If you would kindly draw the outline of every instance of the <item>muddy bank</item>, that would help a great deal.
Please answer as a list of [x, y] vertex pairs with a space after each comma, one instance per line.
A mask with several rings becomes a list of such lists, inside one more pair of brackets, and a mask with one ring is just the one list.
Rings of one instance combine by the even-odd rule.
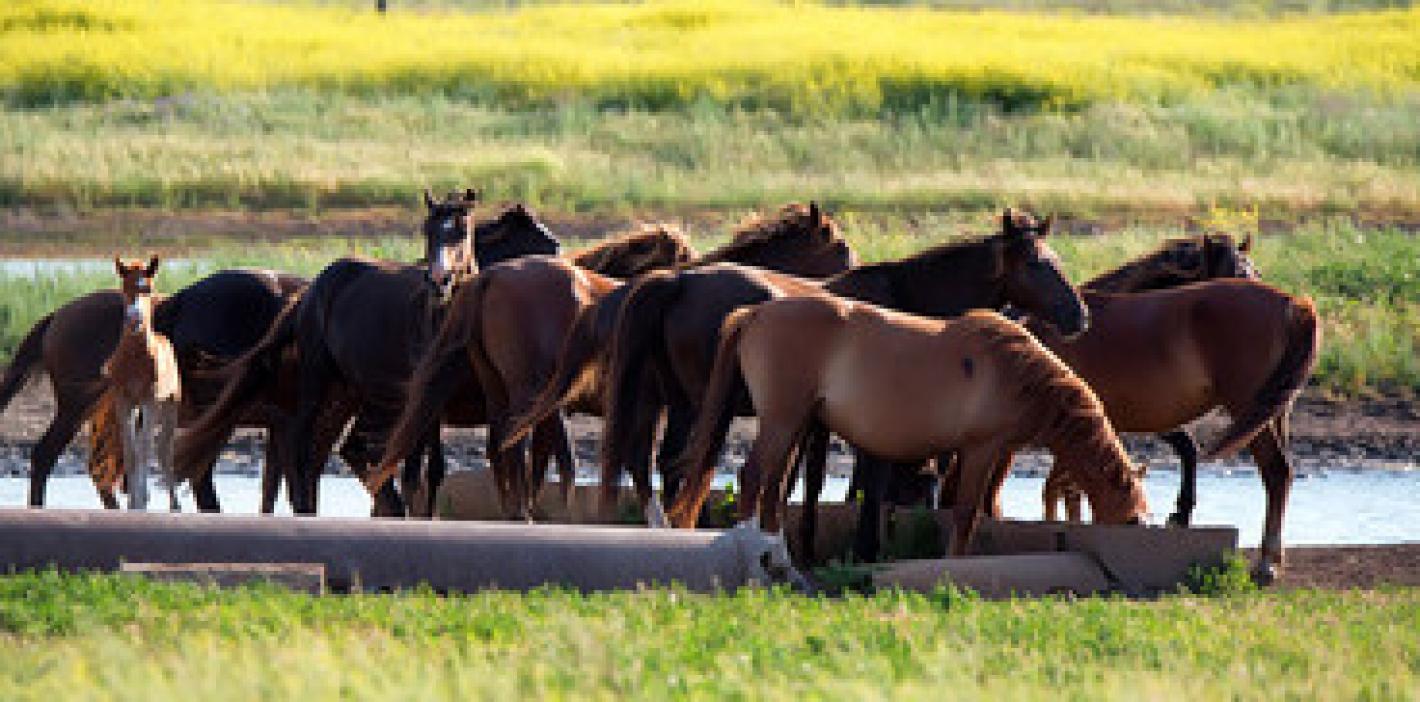
[[1287, 549], [1287, 568], [1276, 586], [1281, 588], [1372, 589], [1387, 586], [1420, 586], [1420, 543], [1365, 546], [1291, 547]]

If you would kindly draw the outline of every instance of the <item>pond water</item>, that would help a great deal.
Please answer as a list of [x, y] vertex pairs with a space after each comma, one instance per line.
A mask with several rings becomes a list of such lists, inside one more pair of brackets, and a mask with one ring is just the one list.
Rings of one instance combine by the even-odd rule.
[[[13, 258], [0, 260], [0, 277], [17, 277], [34, 278], [64, 275], [112, 273], [113, 269], [112, 258]], [[199, 260], [177, 258], [179, 259], [164, 259], [162, 264], [165, 269], [170, 270], [175, 268], [192, 269], [201, 264]]]
[[[1336, 470], [1308, 475], [1295, 481], [1286, 521], [1285, 539], [1288, 544], [1354, 544], [1420, 541], [1420, 470]], [[1261, 482], [1254, 471], [1204, 471], [1199, 477], [1196, 524], [1229, 524], [1239, 527], [1242, 546], [1255, 546], [1259, 541], [1265, 500]], [[370, 502], [361, 486], [353, 477], [329, 475], [322, 478], [320, 514], [324, 516], [367, 516]], [[1007, 517], [1037, 519], [1041, 516], [1040, 493], [1042, 478], [1018, 474], [1007, 481], [1003, 497]], [[49, 504], [57, 508], [96, 508], [100, 505], [87, 476], [54, 476], [48, 488]], [[259, 502], [259, 481], [246, 475], [218, 475], [217, 486], [225, 512], [255, 513]], [[1154, 471], [1145, 482], [1156, 524], [1172, 509], [1179, 479], [1176, 472]], [[26, 500], [28, 480], [20, 477], [0, 477], [0, 506], [22, 505]], [[844, 479], [830, 480], [825, 499], [841, 499], [848, 485]], [[167, 498], [154, 490], [152, 504], [165, 504]], [[193, 509], [189, 494], [182, 497], [187, 510]]]

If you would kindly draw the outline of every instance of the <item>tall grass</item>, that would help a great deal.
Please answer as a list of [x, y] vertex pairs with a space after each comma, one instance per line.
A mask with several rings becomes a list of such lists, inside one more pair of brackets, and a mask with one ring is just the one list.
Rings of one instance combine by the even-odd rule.
[[891, 592], [824, 600], [757, 590], [711, 597], [670, 590], [587, 595], [558, 591], [441, 597], [427, 593], [317, 598], [263, 587], [220, 591], [113, 576], [61, 576], [50, 573], [0, 579], [0, 687], [8, 699], [573, 699], [939, 699], [944, 695], [959, 699], [1403, 699], [1420, 686], [1420, 591], [1296, 592], [1211, 598], [1171, 597], [1149, 603], [1117, 600], [986, 602], [948, 592], [928, 596]]
[[1415, 90], [1420, 77], [1420, 9], [1248, 20], [1172, 17], [1083, 16], [795, 5], [739, 0], [538, 6], [508, 12], [387, 14], [316, 6], [285, 6], [216, 0], [19, 0], [0, 9], [0, 95], [17, 105], [171, 95], [193, 90], [244, 90], [299, 86], [362, 94], [438, 92], [507, 105], [544, 106], [580, 101], [594, 105], [658, 109], [689, 107], [701, 102], [818, 116], [867, 115], [948, 107], [955, 101], [990, 103], [1010, 110], [1075, 108], [1104, 101], [1170, 104], [1232, 86], [1261, 91], [1287, 86], [1397, 94]]
[[582, 106], [522, 112], [479, 107], [444, 96], [348, 97], [297, 89], [240, 95], [195, 94], [156, 100], [128, 100], [40, 109], [0, 109], [0, 206], [216, 208], [319, 208], [414, 203], [420, 188], [478, 186], [494, 196], [565, 210], [742, 208], [807, 197], [859, 209], [982, 209], [1012, 203], [1080, 213], [1122, 212], [1152, 216], [1202, 211], [1213, 205], [1258, 206], [1267, 217], [1289, 219], [1319, 213], [1420, 217], [1420, 93], [1386, 102], [1358, 93], [1274, 92], [1263, 101], [1239, 89], [1172, 106], [1101, 103], [1068, 113], [1006, 114], [990, 106], [960, 102], [951, 116], [914, 114], [802, 121], [773, 112], [747, 113], [707, 106], [684, 113], [598, 111]]
[[[1307, 226], [1293, 234], [1261, 237], [1253, 256], [1267, 280], [1287, 290], [1315, 297], [1323, 319], [1324, 343], [1315, 382], [1328, 391], [1350, 395], [1366, 393], [1420, 393], [1420, 238], [1397, 230], [1364, 230], [1342, 223]], [[195, 254], [195, 265], [170, 267], [158, 277], [159, 290], [171, 292], [209, 272], [228, 267], [260, 266], [313, 275], [334, 257], [351, 252], [397, 260], [414, 260], [420, 253], [413, 237], [370, 240], [318, 239], [257, 247], [228, 245]], [[102, 270], [91, 273], [72, 273], [0, 280], [0, 359], [7, 359], [35, 320], [85, 291], [114, 286], [115, 275]], [[948, 237], [981, 228], [981, 218], [965, 228], [958, 216], [923, 215], [912, 219], [848, 212], [841, 215], [846, 234], [867, 261], [897, 259]], [[1073, 236], [1053, 238], [1052, 245], [1061, 255], [1072, 280], [1082, 281], [1149, 250], [1174, 232], [1151, 227], [1130, 229], [1107, 236]], [[725, 239], [725, 231], [696, 232], [696, 243], [704, 250]]]

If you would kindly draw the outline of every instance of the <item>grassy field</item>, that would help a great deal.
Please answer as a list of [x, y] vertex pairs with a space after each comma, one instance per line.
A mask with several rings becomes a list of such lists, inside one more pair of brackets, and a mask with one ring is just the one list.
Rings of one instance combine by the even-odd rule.
[[[1288, 290], [1311, 295], [1318, 299], [1324, 320], [1324, 346], [1316, 382], [1330, 391], [1345, 394], [1420, 392], [1420, 238], [1396, 230], [1364, 230], [1343, 224], [1311, 226], [1291, 234], [1261, 237], [1254, 257], [1267, 279]], [[191, 252], [196, 264], [172, 268], [159, 277], [159, 289], [171, 291], [219, 268], [252, 265], [313, 274], [335, 257], [351, 252], [397, 260], [414, 260], [420, 253], [413, 237], [380, 239], [319, 239], [253, 246], [235, 244]], [[113, 285], [114, 276], [103, 266], [98, 271], [0, 279], [0, 359], [8, 358], [33, 321], [83, 292]], [[910, 224], [901, 218], [849, 213], [840, 217], [846, 233], [865, 259], [872, 261], [902, 257], [945, 237], [984, 229], [981, 217], [974, 227], [963, 229], [954, 218], [921, 217]], [[1105, 236], [1060, 237], [1052, 241], [1074, 280], [1083, 281], [1153, 247], [1172, 232], [1155, 228], [1139, 228]], [[725, 231], [697, 232], [697, 244], [704, 250], [725, 239]], [[114, 242], [115, 250], [144, 251], [138, 243]], [[1245, 216], [1232, 224], [1246, 228]]]
[[379, 18], [360, 4], [229, 2], [24, 0], [0, 9], [0, 205], [52, 207], [334, 207], [412, 202], [419, 188], [479, 184], [493, 195], [565, 210], [756, 206], [806, 197], [863, 209], [978, 209], [1010, 202], [1078, 212], [1193, 213], [1214, 205], [1261, 208], [1267, 216], [1291, 219], [1311, 213], [1420, 218], [1420, 9], [1300, 14], [1150, 16], [843, 7], [750, 3], [541, 6], [509, 11], [456, 12], [470, 3], [418, 5]]
[[411, 593], [388, 596], [312, 597], [263, 588], [217, 591], [107, 576], [76, 577], [41, 574], [0, 578], [0, 640], [8, 652], [0, 662], [0, 689], [7, 699], [162, 699], [343, 698], [418, 699], [828, 698], [883, 699], [997, 698], [1028, 699], [1405, 699], [1420, 687], [1420, 591], [1273, 593], [1210, 598], [1172, 597], [1153, 602], [1055, 600], [987, 603], [948, 593], [815, 599], [762, 591], [711, 597], [664, 590], [586, 596], [557, 591], [448, 597]]

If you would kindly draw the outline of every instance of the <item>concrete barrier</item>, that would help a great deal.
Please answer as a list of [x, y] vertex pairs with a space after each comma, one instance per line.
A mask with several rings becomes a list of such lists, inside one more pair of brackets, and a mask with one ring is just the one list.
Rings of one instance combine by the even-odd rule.
[[146, 563], [122, 562], [119, 569], [121, 573], [138, 575], [155, 580], [173, 582], [192, 582], [209, 586], [230, 587], [259, 582], [275, 584], [293, 590], [306, 592], [310, 594], [320, 594], [326, 591], [325, 569], [323, 564], [295, 563], [288, 564], [268, 563]]
[[949, 583], [970, 589], [987, 598], [1004, 598], [1012, 596], [1040, 596], [1054, 594], [1092, 595], [1109, 591], [1113, 584], [1092, 557], [1082, 553], [1060, 552], [905, 561], [889, 565], [873, 574], [873, 582], [877, 587], [893, 586], [920, 592], [930, 592], [939, 585]]
[[680, 583], [690, 590], [703, 592], [737, 588], [763, 575], [759, 565], [766, 546], [760, 534], [747, 530], [715, 531], [654, 530], [632, 527], [530, 525], [513, 523], [435, 522], [365, 519], [310, 518], [0, 508], [0, 564], [11, 570], [55, 566], [63, 570], [117, 570], [124, 561], [151, 563], [311, 563], [323, 565], [332, 590], [410, 588], [424, 583], [438, 590], [471, 591], [488, 588], [524, 590], [552, 584], [586, 591], [635, 588], [642, 585]]

